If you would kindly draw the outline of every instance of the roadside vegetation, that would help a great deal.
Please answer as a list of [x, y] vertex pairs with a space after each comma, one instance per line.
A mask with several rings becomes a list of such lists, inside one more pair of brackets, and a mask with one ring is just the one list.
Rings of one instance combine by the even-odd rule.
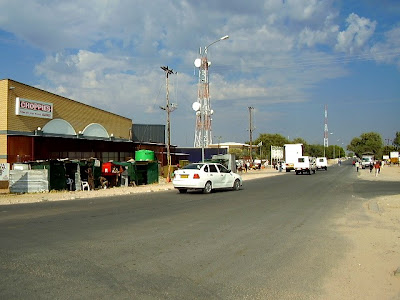
[[[346, 156], [346, 150], [348, 151], [348, 156], [352, 156], [355, 155], [359, 157], [364, 153], [373, 153], [377, 159], [382, 159], [383, 155], [389, 155], [390, 152], [399, 151], [400, 145], [400, 132], [397, 131], [393, 139], [387, 139], [384, 141], [379, 133], [373, 132], [368, 132], [352, 139], [349, 145], [347, 145], [345, 150], [342, 146], [336, 145], [330, 145], [324, 149], [323, 144], [308, 144], [303, 138], [297, 138], [290, 140], [280, 134], [274, 134], [264, 133], [259, 135], [259, 137], [252, 142], [253, 146], [252, 157], [256, 159], [270, 157], [271, 146], [278, 146], [282, 147], [286, 144], [300, 143], [304, 145], [304, 155], [319, 157], [325, 156], [329, 159], [342, 157]], [[235, 154], [238, 159], [242, 159], [250, 156], [249, 149], [234, 149], [229, 152]], [[260, 147], [255, 146], [261, 143]]]

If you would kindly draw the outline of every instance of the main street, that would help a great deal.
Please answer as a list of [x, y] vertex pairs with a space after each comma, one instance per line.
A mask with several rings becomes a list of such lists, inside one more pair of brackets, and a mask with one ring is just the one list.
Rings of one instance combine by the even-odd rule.
[[352, 248], [352, 243], [338, 231], [338, 220], [351, 212], [362, 219], [366, 217], [362, 203], [379, 195], [399, 194], [398, 182], [368, 182], [360, 180], [351, 165], [341, 165], [310, 175], [285, 174], [278, 176], [246, 181], [242, 190], [217, 192], [206, 195], [199, 193], [179, 194], [173, 191], [100, 198], [4, 206], [0, 207], [0, 297], [6, 299], [334, 299], [325, 286], [338, 264]]

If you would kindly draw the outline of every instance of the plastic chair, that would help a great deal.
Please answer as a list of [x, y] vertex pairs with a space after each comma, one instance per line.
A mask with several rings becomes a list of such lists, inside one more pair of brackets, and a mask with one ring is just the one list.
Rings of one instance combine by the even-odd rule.
[[81, 182], [82, 190], [88, 189], [86, 190], [90, 191], [90, 187], [88, 182], [87, 181], [83, 181]]

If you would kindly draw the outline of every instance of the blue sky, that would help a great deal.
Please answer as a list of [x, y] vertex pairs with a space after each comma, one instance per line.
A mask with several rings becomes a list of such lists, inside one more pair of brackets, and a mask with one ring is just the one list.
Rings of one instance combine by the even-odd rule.
[[78, 1], [22, 0], [0, 1], [0, 78], [10, 78], [132, 119], [135, 124], [166, 124], [166, 113], [158, 107], [166, 105], [165, 75], [159, 66], [168, 66], [178, 73], [170, 76], [170, 101], [178, 105], [178, 109], [171, 113], [172, 131], [172, 143], [181, 146], [194, 146], [195, 114], [191, 104], [197, 100], [197, 70], [192, 63], [198, 56], [198, 50], [225, 35], [230, 35], [229, 39], [216, 43], [209, 49], [211, 106], [214, 111], [212, 127], [214, 137], [221, 137], [221, 142], [244, 142], [249, 140], [249, 106], [254, 107], [254, 140], [262, 133], [278, 133], [291, 139], [300, 137], [313, 144], [323, 144], [324, 116], [324, 104], [328, 107], [329, 144], [347, 145], [351, 139], [365, 132], [376, 131], [385, 139], [393, 139], [400, 126], [400, 0], [335, 1], [331, 0], [283, 0], [221, 1], [211, 0], [195, 1], [181, 0], [123, 1], [92, 0]]

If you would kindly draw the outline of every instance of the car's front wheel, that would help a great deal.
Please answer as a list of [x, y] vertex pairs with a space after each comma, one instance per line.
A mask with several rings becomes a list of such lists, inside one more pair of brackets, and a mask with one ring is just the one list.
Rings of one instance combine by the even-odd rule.
[[233, 190], [238, 191], [240, 188], [240, 180], [238, 179], [237, 178], [234, 182], [233, 186]]
[[211, 193], [212, 189], [212, 184], [209, 180], [208, 183], [207, 181], [203, 190], [203, 194], [204, 193], [206, 194]]

